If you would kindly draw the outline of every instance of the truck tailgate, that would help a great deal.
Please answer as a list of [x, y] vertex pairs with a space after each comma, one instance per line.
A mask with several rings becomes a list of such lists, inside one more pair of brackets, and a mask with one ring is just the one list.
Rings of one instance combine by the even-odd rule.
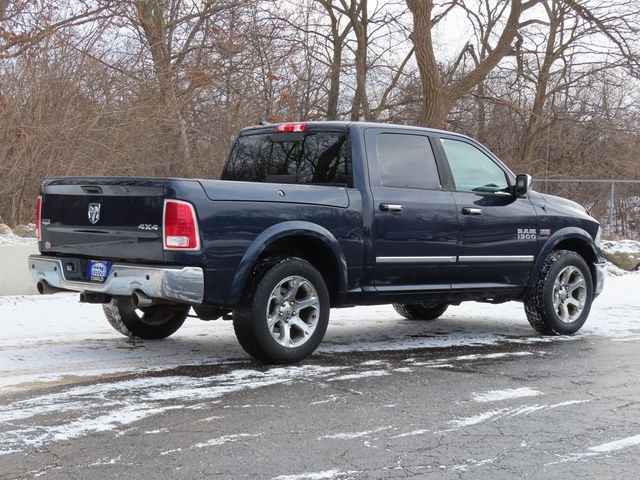
[[85, 178], [61, 178], [47, 179], [42, 188], [42, 252], [105, 259], [126, 259], [144, 262], [163, 260], [162, 232], [162, 221], [165, 187], [165, 179], [125, 178]]

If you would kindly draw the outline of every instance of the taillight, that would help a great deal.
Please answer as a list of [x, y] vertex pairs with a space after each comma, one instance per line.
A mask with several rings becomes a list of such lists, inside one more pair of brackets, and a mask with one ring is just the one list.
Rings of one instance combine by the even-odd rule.
[[38, 196], [36, 199], [35, 210], [35, 220], [37, 240], [41, 240], [41, 218], [42, 200], [42, 196]]
[[280, 133], [303, 132], [306, 130], [306, 124], [298, 122], [299, 123], [289, 123], [279, 124], [275, 126], [275, 131]]
[[165, 250], [200, 250], [200, 244], [197, 220], [194, 207], [190, 203], [177, 200], [165, 200], [164, 206], [163, 223], [163, 246]]

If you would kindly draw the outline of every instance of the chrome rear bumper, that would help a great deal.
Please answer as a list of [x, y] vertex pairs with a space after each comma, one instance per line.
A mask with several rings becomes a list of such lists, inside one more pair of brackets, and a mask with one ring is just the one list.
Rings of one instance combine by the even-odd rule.
[[29, 267], [34, 283], [44, 282], [51, 287], [64, 290], [94, 292], [117, 296], [130, 296], [137, 292], [141, 292], [154, 299], [158, 299], [195, 304], [203, 303], [204, 298], [204, 279], [203, 270], [198, 267], [180, 267], [146, 266], [116, 263], [112, 264], [107, 279], [102, 283], [86, 282], [67, 280], [64, 273], [63, 262], [60, 258], [31, 255], [29, 259]]

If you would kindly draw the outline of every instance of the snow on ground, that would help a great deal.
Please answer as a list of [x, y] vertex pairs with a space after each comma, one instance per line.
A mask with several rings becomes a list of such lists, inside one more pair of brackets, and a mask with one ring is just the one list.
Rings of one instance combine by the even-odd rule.
[[605, 253], [640, 253], [640, 241], [628, 239], [623, 240], [609, 240], [601, 242], [600, 246]]
[[[47, 296], [0, 297], [0, 323], [4, 334], [0, 338], [0, 393], [19, 384], [29, 387], [35, 382], [73, 383], [79, 377], [96, 377], [109, 374], [163, 370], [182, 365], [212, 364], [232, 362], [240, 364], [251, 361], [236, 342], [231, 322], [219, 321], [207, 322], [191, 319], [171, 338], [158, 342], [128, 339], [115, 332], [106, 321], [100, 305], [78, 304], [76, 294], [58, 294]], [[460, 346], [486, 346], [508, 344], [533, 344], [572, 340], [578, 337], [541, 337], [529, 327], [521, 304], [514, 302], [497, 305], [472, 303], [450, 308], [441, 320], [429, 323], [402, 320], [390, 306], [357, 307], [333, 310], [328, 331], [318, 351], [325, 354], [362, 351], [391, 351]], [[640, 341], [640, 274], [608, 278], [604, 292], [594, 303], [590, 317], [578, 336], [593, 335], [608, 337], [615, 341]], [[453, 359], [426, 362], [439, 369]], [[513, 355], [513, 353], [487, 353], [486, 355]], [[370, 372], [384, 370], [371, 365]], [[357, 372], [361, 376], [382, 374]], [[422, 364], [418, 359], [411, 366]], [[466, 360], [464, 355], [456, 361]]]
[[481, 393], [475, 393], [473, 396], [473, 400], [480, 403], [500, 401], [502, 400], [536, 396], [543, 395], [543, 393], [537, 390], [526, 387], [516, 388], [518, 389], [497, 390]]
[[9, 245], [26, 245], [38, 243], [36, 238], [22, 237], [12, 233], [10, 234], [0, 234], [0, 246]]
[[[128, 339], [114, 332], [104, 318], [100, 305], [79, 304], [75, 295], [0, 297], [0, 318], [3, 334], [0, 338], [0, 395], [17, 391], [34, 390], [28, 398], [4, 403], [0, 408], [0, 421], [10, 428], [0, 433], [0, 455], [99, 432], [129, 428], [137, 421], [175, 409], [203, 409], [233, 393], [276, 385], [311, 381], [344, 382], [345, 386], [364, 379], [409, 374], [418, 368], [449, 368], [472, 362], [546, 354], [541, 348], [531, 352], [527, 345], [573, 340], [590, 336], [600, 336], [616, 342], [640, 341], [640, 274], [609, 278], [604, 293], [595, 302], [588, 322], [579, 334], [573, 337], [541, 337], [529, 327], [521, 304], [513, 302], [500, 305], [469, 303], [450, 308], [441, 320], [434, 322], [413, 322], [401, 319], [390, 306], [358, 307], [333, 311], [328, 331], [319, 352], [330, 358], [342, 352], [413, 350], [404, 361], [406, 368], [394, 368], [385, 360], [366, 361], [347, 366], [306, 365], [255, 370], [235, 339], [231, 322], [190, 320], [171, 338], [158, 342]], [[439, 432], [450, 431], [496, 420], [564, 408], [587, 399], [576, 398], [559, 403], [520, 404], [526, 398], [542, 399], [544, 393], [524, 385], [514, 389], [477, 393], [468, 400], [477, 405], [489, 405], [489, 409], [471, 416], [442, 420]], [[508, 352], [489, 351], [463, 355], [442, 353], [441, 358], [421, 358], [420, 350], [454, 346], [500, 346], [511, 345]], [[176, 374], [167, 370], [181, 365], [224, 364], [227, 372], [203, 377]], [[255, 441], [263, 431], [249, 431], [232, 438], [213, 438], [206, 443], [213, 446], [229, 441]], [[378, 431], [342, 432], [340, 438], [374, 438]], [[424, 427], [405, 432], [393, 428], [388, 435], [405, 436], [420, 435], [428, 431]], [[36, 387], [70, 384], [58, 393], [39, 393]], [[54, 421], [49, 418], [62, 412], [67, 420]], [[75, 385], [78, 380], [108, 380]], [[501, 402], [517, 403], [503, 406]]]

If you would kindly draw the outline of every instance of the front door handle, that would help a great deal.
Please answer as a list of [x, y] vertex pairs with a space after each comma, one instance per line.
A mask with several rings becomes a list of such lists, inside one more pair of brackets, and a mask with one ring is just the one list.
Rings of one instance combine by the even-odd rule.
[[462, 213], [465, 215], [482, 215], [482, 209], [479, 208], [465, 207], [462, 209]]
[[401, 212], [403, 208], [403, 206], [399, 204], [398, 204], [381, 203], [379, 207], [381, 211], [396, 212]]

